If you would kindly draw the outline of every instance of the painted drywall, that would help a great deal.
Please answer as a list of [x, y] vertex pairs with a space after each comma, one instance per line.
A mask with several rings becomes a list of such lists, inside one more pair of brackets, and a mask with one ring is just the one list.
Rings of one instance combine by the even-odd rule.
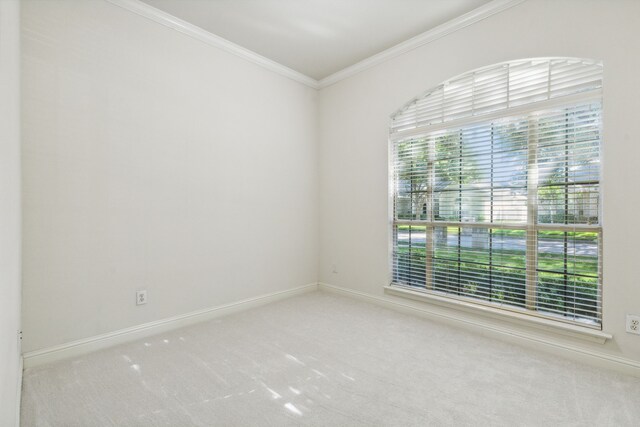
[[[23, 236], [23, 349], [28, 352], [161, 319], [316, 282], [318, 249], [317, 91], [102, 0], [28, 1], [22, 5], [23, 79], [22, 98], [24, 231]], [[135, 290], [148, 290], [148, 304], [135, 306]]]
[[[603, 146], [604, 263], [603, 318], [604, 331], [615, 336], [604, 345], [560, 337], [536, 330], [525, 331], [547, 340], [570, 344], [578, 348], [640, 362], [640, 336], [624, 333], [625, 313], [640, 313], [640, 292], [637, 269], [639, 255], [640, 229], [634, 226], [636, 213], [640, 208], [640, 193], [637, 189], [640, 173], [636, 160], [640, 157], [640, 123], [637, 119], [640, 103], [637, 73], [640, 61], [640, 2], [628, 0], [603, 1], [591, 0], [529, 0], [505, 11], [386, 62], [322, 90], [320, 94], [320, 189], [321, 219], [320, 280], [325, 283], [408, 304], [421, 304], [384, 294], [383, 287], [389, 281], [389, 217], [387, 165], [389, 116], [415, 96], [451, 77], [479, 67], [513, 59], [532, 57], [565, 56], [601, 59], [604, 63], [604, 139]], [[475, 316], [438, 307], [433, 309], [473, 322]], [[483, 318], [483, 322], [501, 322]]]
[[20, 281], [21, 269], [20, 264], [21, 240], [20, 233], [21, 213], [20, 190], [20, 35], [19, 31], [20, 17], [20, 5], [19, 0], [0, 1], [0, 207], [0, 372], [0, 426], [17, 426], [20, 384], [21, 380], [20, 347], [18, 336], [20, 328]]

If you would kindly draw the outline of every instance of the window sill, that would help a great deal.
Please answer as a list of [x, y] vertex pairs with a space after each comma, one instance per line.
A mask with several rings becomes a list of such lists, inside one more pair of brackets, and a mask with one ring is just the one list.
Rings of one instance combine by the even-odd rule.
[[468, 313], [481, 314], [488, 317], [505, 321], [512, 323], [536, 328], [544, 331], [603, 344], [608, 340], [613, 338], [613, 335], [587, 327], [555, 321], [550, 319], [542, 318], [519, 313], [447, 297], [441, 296], [427, 292], [418, 291], [406, 288], [400, 285], [389, 285], [384, 287], [386, 293], [392, 295], [463, 311]]

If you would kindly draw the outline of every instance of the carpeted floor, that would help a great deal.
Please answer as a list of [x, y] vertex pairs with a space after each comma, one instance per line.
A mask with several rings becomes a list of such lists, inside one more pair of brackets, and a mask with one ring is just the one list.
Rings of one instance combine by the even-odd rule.
[[543, 426], [640, 426], [640, 379], [598, 369], [473, 334], [466, 331], [328, 293], [314, 292], [248, 311], [55, 364], [25, 370], [22, 406], [22, 426], [351, 426], [464, 426], [468, 425]]

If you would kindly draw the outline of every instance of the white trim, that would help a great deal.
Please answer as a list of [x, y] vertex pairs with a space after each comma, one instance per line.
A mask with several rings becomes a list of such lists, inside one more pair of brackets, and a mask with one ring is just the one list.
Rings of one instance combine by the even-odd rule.
[[453, 295], [447, 296], [443, 296], [428, 292], [422, 292], [405, 288], [398, 285], [384, 286], [385, 293], [418, 301], [430, 303], [475, 314], [482, 314], [492, 318], [524, 324], [533, 327], [549, 332], [568, 336], [602, 344], [613, 338], [613, 335], [591, 328], [574, 324], [565, 323], [547, 318], [537, 316], [533, 314], [526, 314], [510, 310], [467, 301]]
[[135, 326], [39, 350], [24, 353], [24, 367], [29, 368], [88, 353], [98, 350], [182, 327], [253, 308], [301, 294], [317, 290], [317, 283], [312, 283], [283, 291], [279, 291], [256, 297], [192, 312]]
[[20, 427], [21, 409], [22, 386], [22, 382], [24, 365], [24, 361], [22, 356], [19, 356], [18, 377], [17, 391], [16, 404], [16, 427]]
[[579, 346], [566, 342], [526, 331], [507, 325], [503, 326], [484, 321], [478, 316], [472, 320], [468, 320], [456, 315], [454, 311], [441, 312], [426, 305], [420, 307], [396, 301], [391, 299], [320, 282], [318, 286], [319, 290], [333, 292], [383, 306], [390, 309], [419, 315], [459, 327], [462, 326], [466, 329], [485, 334], [493, 337], [529, 347], [546, 351], [560, 356], [569, 358], [600, 367], [617, 371], [626, 374], [640, 377], [640, 362], [630, 359]]
[[108, 2], [167, 27], [174, 29], [188, 36], [242, 58], [269, 70], [303, 84], [314, 89], [319, 89], [318, 81], [245, 48], [207, 31], [201, 28], [151, 6], [139, 0], [105, 0]]
[[408, 52], [473, 24], [517, 5], [526, 0], [494, 0], [486, 4], [410, 39], [348, 67], [318, 81], [320, 89], [327, 87], [398, 56]]
[[526, 0], [495, 0], [412, 38], [324, 78], [319, 81], [265, 57], [167, 13], [139, 0], [104, 0], [131, 12], [178, 31], [186, 35], [240, 57], [276, 73], [305, 85], [314, 89], [322, 89], [400, 55], [452, 33], [519, 4]]

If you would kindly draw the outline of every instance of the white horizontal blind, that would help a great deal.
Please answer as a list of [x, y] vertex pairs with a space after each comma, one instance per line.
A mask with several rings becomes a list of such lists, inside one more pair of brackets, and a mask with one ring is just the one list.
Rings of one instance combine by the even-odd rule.
[[530, 59], [499, 64], [483, 68], [452, 79], [442, 84], [413, 100], [392, 116], [391, 134], [437, 123], [445, 123], [459, 118], [479, 116], [491, 112], [574, 94], [592, 91], [602, 87], [602, 65], [592, 61], [561, 58], [563, 59]]
[[[554, 59], [520, 61], [487, 68], [458, 77], [428, 93], [394, 116], [391, 128], [394, 215], [393, 228], [393, 283], [534, 314], [599, 327], [601, 319], [601, 220], [600, 209], [601, 65], [582, 61]], [[418, 126], [419, 133], [402, 134], [410, 126]], [[576, 92], [587, 94], [578, 102], [571, 98]], [[536, 107], [522, 110], [528, 104]], [[451, 126], [441, 126], [451, 120]]]

